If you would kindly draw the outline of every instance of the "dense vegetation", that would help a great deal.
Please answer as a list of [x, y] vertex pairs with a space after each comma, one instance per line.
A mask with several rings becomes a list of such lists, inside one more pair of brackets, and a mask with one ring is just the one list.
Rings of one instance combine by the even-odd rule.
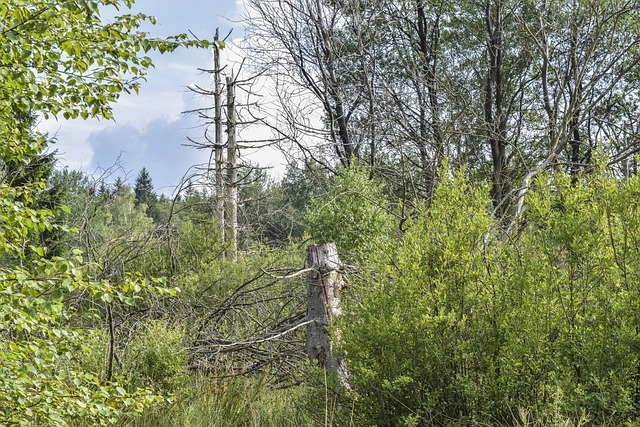
[[[99, 16], [104, 10], [130, 8], [132, 1], [9, 0], [0, 5], [0, 309], [0, 424], [13, 426], [120, 425], [150, 426], [465, 425], [637, 425], [640, 406], [640, 180], [637, 174], [638, 65], [640, 58], [637, 2], [546, 2], [542, 5], [495, 0], [480, 3], [414, 2], [252, 1], [253, 41], [269, 41], [270, 50], [253, 45], [253, 66], [260, 70], [281, 65], [278, 111], [287, 123], [265, 120], [293, 158], [282, 181], [274, 182], [252, 165], [239, 165], [238, 260], [230, 258], [213, 183], [194, 176], [171, 198], [154, 192], [152, 176], [142, 168], [132, 186], [114, 173], [98, 177], [56, 167], [51, 140], [34, 126], [43, 116], [109, 118], [120, 93], [135, 91], [151, 62], [145, 52], [208, 45], [179, 36], [162, 41], [136, 31], [151, 16], [123, 14], [104, 23]], [[306, 304], [304, 260], [305, 245], [336, 242], [347, 282], [342, 292], [342, 316], [330, 331], [349, 371], [348, 387], [338, 387], [332, 374], [310, 365], [304, 351]], [[304, 113], [323, 111], [317, 124]], [[215, 39], [214, 50], [226, 46]]]

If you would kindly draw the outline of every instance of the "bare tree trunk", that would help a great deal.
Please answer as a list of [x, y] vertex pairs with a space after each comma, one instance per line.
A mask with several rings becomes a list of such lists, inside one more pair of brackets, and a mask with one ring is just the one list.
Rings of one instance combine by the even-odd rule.
[[[316, 16], [313, 17], [317, 32], [320, 37], [320, 45], [324, 63], [323, 78], [325, 79], [328, 96], [324, 101], [324, 105], [331, 105], [327, 102], [330, 98], [334, 107], [329, 107], [327, 112], [332, 120], [332, 129], [337, 129], [337, 136], [340, 142], [335, 147], [338, 155], [343, 166], [347, 167], [351, 165], [356, 155], [356, 151], [349, 135], [348, 126], [349, 116], [345, 108], [342, 90], [337, 74], [335, 65], [336, 55], [333, 37], [333, 28], [327, 27], [323, 11], [324, 9], [320, 0], [315, 0], [315, 6]], [[332, 137], [335, 137], [336, 131], [332, 131]]]
[[581, 148], [582, 142], [580, 136], [581, 110], [580, 106], [582, 97], [582, 86], [577, 55], [578, 43], [578, 23], [572, 22], [570, 45], [570, 69], [566, 80], [573, 83], [569, 85], [570, 99], [570, 114], [569, 127], [567, 134], [569, 138], [570, 156], [570, 167], [569, 171], [573, 183], [577, 183], [581, 160]]
[[432, 199], [437, 174], [444, 157], [444, 146], [438, 98], [438, 85], [436, 76], [438, 52], [440, 41], [440, 16], [438, 15], [432, 26], [430, 33], [428, 33], [428, 22], [425, 11], [425, 5], [423, 0], [417, 0], [416, 5], [417, 19], [418, 47], [422, 57], [422, 74], [426, 83], [427, 91], [426, 95], [431, 122], [430, 126], [434, 149], [433, 160], [429, 166], [426, 151], [426, 142], [430, 139], [427, 134], [426, 111], [427, 107], [423, 103], [422, 98], [420, 104], [420, 129], [421, 145], [420, 149], [426, 184], [426, 193], [428, 200]]
[[503, 10], [504, 6], [502, 0], [496, 0], [493, 2], [488, 0], [485, 6], [485, 21], [488, 40], [487, 50], [489, 62], [485, 91], [484, 107], [485, 121], [489, 135], [489, 143], [491, 150], [493, 170], [491, 194], [496, 215], [502, 218], [509, 207], [505, 199], [510, 192], [507, 171], [507, 161], [505, 136], [507, 123], [504, 110], [503, 53], [504, 55], [504, 33]]
[[[340, 305], [338, 295], [339, 290], [343, 288], [343, 283], [340, 268], [341, 267], [335, 243], [321, 244], [307, 247], [306, 264], [307, 268], [311, 268], [307, 281], [307, 320], [312, 321], [307, 327], [306, 349], [310, 362], [322, 368], [329, 374], [334, 374], [339, 387], [348, 387], [348, 375], [343, 362], [338, 354], [333, 350], [329, 334], [329, 327], [340, 317]], [[339, 331], [337, 331], [335, 339], [339, 339]]]
[[111, 306], [111, 303], [107, 303], [106, 306], [108, 326], [108, 344], [107, 357], [106, 378], [106, 382], [109, 383], [113, 380], [113, 364], [115, 353], [115, 332], [114, 323]]
[[225, 223], [226, 231], [225, 235], [228, 246], [227, 254], [229, 259], [233, 261], [237, 261], [238, 244], [237, 239], [238, 230], [237, 219], [237, 200], [238, 196], [237, 179], [237, 167], [236, 163], [237, 159], [236, 124], [235, 91], [235, 80], [228, 76], [226, 80], [227, 86], [227, 164], [226, 197], [226, 214]]
[[541, 2], [541, 10], [538, 14], [538, 18], [539, 26], [538, 31], [541, 36], [539, 44], [542, 56], [541, 73], [541, 81], [543, 96], [543, 105], [547, 116], [548, 136], [548, 143], [549, 153], [552, 153], [558, 143], [558, 133], [556, 128], [557, 118], [557, 107], [554, 96], [552, 102], [552, 96], [550, 92], [549, 74], [550, 62], [550, 44], [549, 37], [547, 33], [547, 24], [545, 21], [544, 16], [548, 7], [548, 1]]
[[215, 160], [215, 184], [216, 198], [215, 217], [217, 221], [217, 227], [224, 242], [225, 221], [224, 204], [225, 193], [224, 195], [224, 178], [223, 173], [224, 163], [222, 133], [222, 89], [220, 59], [220, 49], [217, 42], [219, 37], [218, 29], [216, 29], [213, 46], [214, 52], [214, 72], [215, 86], [214, 90], [215, 114], [214, 120], [215, 134], [214, 146]]

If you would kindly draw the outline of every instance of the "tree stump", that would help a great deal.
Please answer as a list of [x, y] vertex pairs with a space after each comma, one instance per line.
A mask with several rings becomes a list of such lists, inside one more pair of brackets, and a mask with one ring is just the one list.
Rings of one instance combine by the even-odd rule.
[[[311, 269], [307, 278], [307, 320], [312, 321], [307, 327], [306, 351], [311, 364], [316, 365], [325, 370], [330, 375], [335, 375], [339, 387], [348, 387], [347, 379], [348, 375], [342, 359], [333, 349], [330, 334], [330, 326], [341, 316], [340, 304], [338, 295], [343, 286], [343, 281], [337, 249], [335, 243], [313, 245], [308, 247], [306, 257], [306, 267]], [[340, 339], [338, 331], [334, 340]]]

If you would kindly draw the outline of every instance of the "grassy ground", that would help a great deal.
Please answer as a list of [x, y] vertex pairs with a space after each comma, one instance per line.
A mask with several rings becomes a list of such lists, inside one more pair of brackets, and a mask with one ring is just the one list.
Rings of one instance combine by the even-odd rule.
[[283, 427], [314, 426], [313, 421], [297, 408], [294, 401], [301, 394], [296, 388], [278, 389], [268, 386], [264, 379], [246, 379], [242, 378], [224, 379], [212, 379], [205, 377], [190, 377], [174, 396], [171, 403], [158, 406], [136, 419], [124, 421], [121, 425], [128, 427], [221, 427], [238, 426]]
[[[353, 413], [345, 413], [341, 418], [337, 416], [335, 401], [326, 400], [320, 389], [312, 390], [306, 389], [301, 386], [284, 389], [271, 388], [266, 377], [249, 379], [243, 378], [214, 379], [202, 376], [190, 376], [175, 394], [170, 403], [159, 405], [137, 418], [130, 420], [122, 420], [120, 427], [297, 427], [354, 426], [358, 423], [353, 419]], [[582, 427], [586, 425], [593, 425], [585, 414], [575, 421], [554, 413], [542, 418], [535, 417], [528, 410], [522, 409], [513, 412], [512, 427]], [[316, 414], [315, 420], [310, 414], [309, 401], [315, 402], [324, 407], [315, 408]], [[608, 424], [597, 423], [604, 426]]]

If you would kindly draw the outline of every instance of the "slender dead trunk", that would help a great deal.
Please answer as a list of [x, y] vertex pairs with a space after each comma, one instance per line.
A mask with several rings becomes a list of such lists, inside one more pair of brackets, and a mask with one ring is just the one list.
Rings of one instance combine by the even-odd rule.
[[[343, 286], [340, 261], [335, 243], [316, 245], [307, 247], [306, 267], [312, 269], [307, 278], [307, 320], [313, 320], [307, 327], [306, 351], [311, 363], [323, 369], [330, 375], [334, 375], [338, 387], [348, 387], [348, 374], [340, 355], [336, 353], [332, 345], [329, 328], [340, 316], [340, 304], [338, 294]], [[334, 341], [340, 338], [338, 329]]]
[[547, 7], [547, 0], [541, 4], [542, 9], [538, 16], [539, 28], [538, 30], [541, 35], [541, 41], [540, 46], [542, 55], [541, 74], [541, 81], [543, 97], [543, 104], [547, 117], [548, 152], [552, 153], [558, 143], [557, 136], [558, 133], [556, 128], [557, 118], [557, 109], [555, 104], [555, 100], [552, 102], [549, 79], [550, 55], [550, 42], [546, 27], [547, 25], [543, 17], [546, 13]]
[[222, 138], [222, 91], [220, 57], [220, 49], [218, 45], [219, 33], [217, 28], [214, 39], [214, 79], [215, 83], [214, 90], [214, 100], [215, 106], [214, 115], [215, 138], [214, 142], [215, 164], [215, 195], [216, 199], [215, 214], [218, 230], [224, 242], [225, 222], [224, 201], [225, 197], [224, 190], [224, 176], [223, 172], [224, 166], [223, 143]]
[[339, 80], [336, 73], [336, 67], [335, 62], [336, 56], [334, 43], [332, 39], [332, 29], [325, 24], [325, 18], [323, 12], [323, 7], [320, 0], [315, 0], [315, 9], [317, 14], [314, 18], [314, 24], [320, 38], [320, 45], [322, 52], [324, 62], [322, 72], [326, 87], [329, 97], [333, 103], [333, 108], [325, 102], [325, 109], [332, 121], [333, 137], [339, 139], [335, 148], [339, 158], [343, 166], [347, 167], [351, 165], [357, 154], [357, 149], [352, 142], [349, 134], [348, 127], [349, 115], [346, 110], [344, 103], [344, 97]]
[[226, 230], [225, 235], [228, 246], [227, 257], [233, 261], [237, 261], [238, 246], [237, 203], [238, 194], [237, 181], [237, 163], [236, 118], [235, 95], [235, 80], [228, 76], [226, 80], [227, 88], [227, 169], [226, 192], [226, 213], [225, 224]]

